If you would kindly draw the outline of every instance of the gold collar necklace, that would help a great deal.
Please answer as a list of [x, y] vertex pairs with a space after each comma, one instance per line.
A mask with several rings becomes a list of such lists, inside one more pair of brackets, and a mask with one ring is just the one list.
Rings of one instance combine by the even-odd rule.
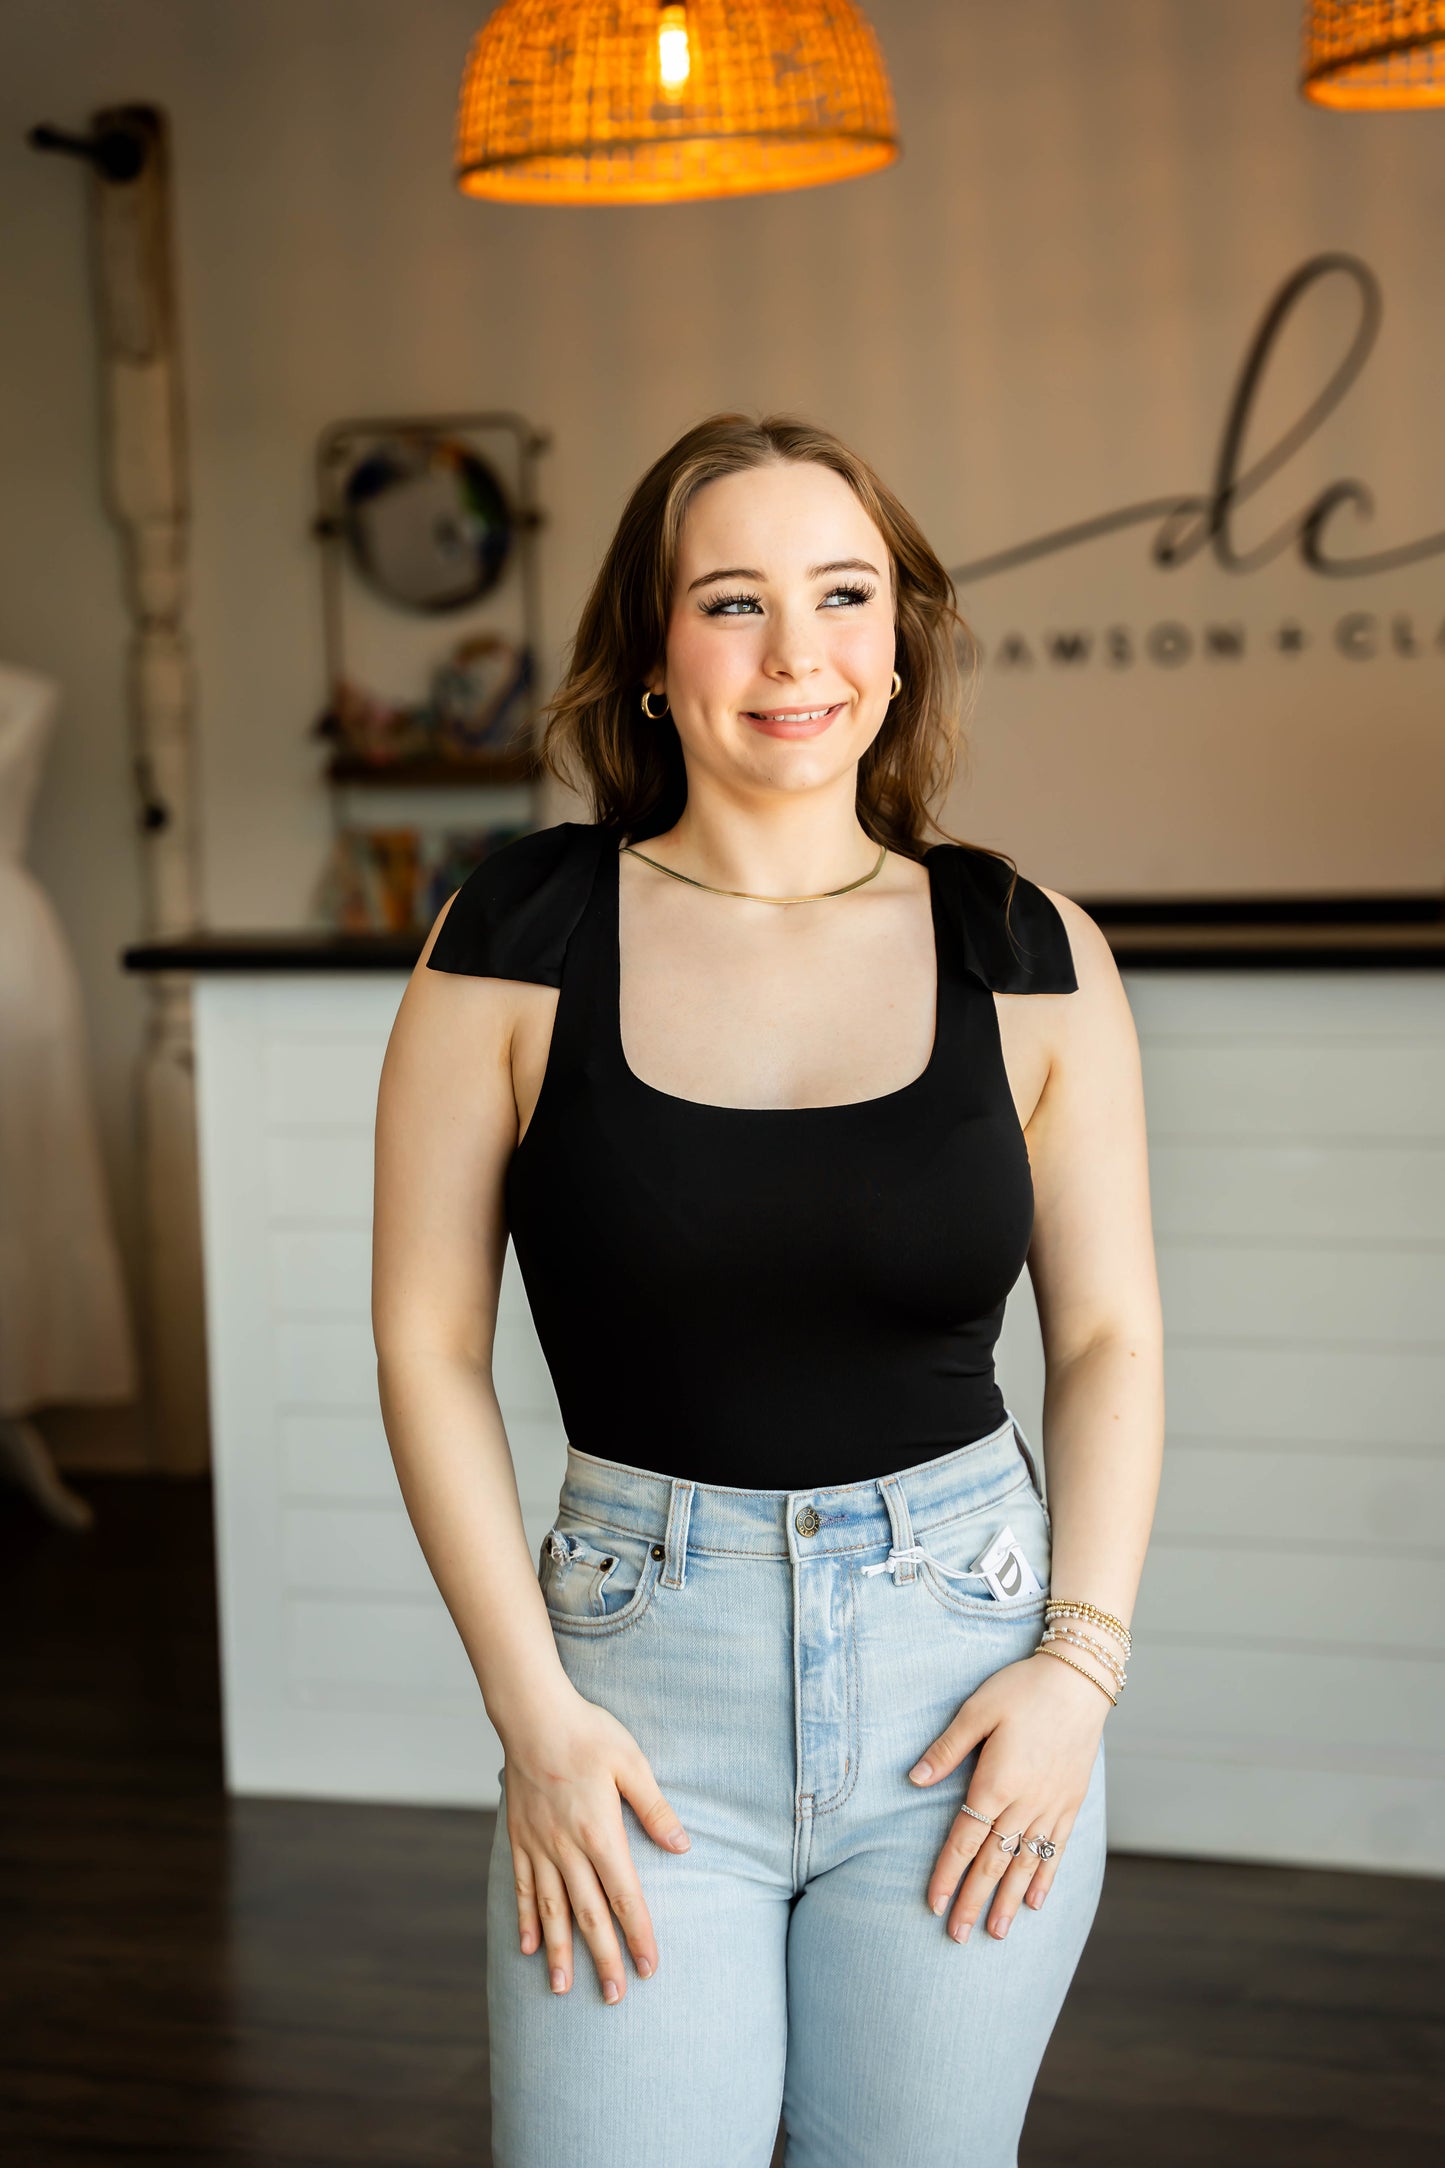
[[718, 888], [676, 871], [630, 846], [622, 847], [627, 854], [636, 856], [674, 878], [714, 893], [785, 905], [829, 898], [849, 892], [874, 879], [881, 870], [887, 855], [886, 843], [880, 846], [878, 858], [871, 871], [842, 887], [812, 895], [781, 897], [756, 895], [752, 892]]

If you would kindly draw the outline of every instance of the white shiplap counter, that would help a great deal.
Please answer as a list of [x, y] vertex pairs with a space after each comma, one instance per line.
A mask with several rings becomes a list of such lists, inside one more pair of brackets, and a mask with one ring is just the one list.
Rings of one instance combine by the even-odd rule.
[[[1144, 1053], [1155, 1227], [1166, 1322], [1167, 1446], [1158, 1515], [1135, 1618], [1130, 1686], [1106, 1726], [1110, 1840], [1115, 1849], [1418, 1872], [1445, 1871], [1445, 971], [1429, 968], [1203, 968], [1154, 960], [1124, 974]], [[196, 975], [197, 1066], [227, 1782], [236, 1793], [495, 1805], [502, 1749], [403, 1509], [377, 1405], [368, 1298], [372, 1137], [378, 1073], [406, 970], [234, 968]], [[496, 1377], [534, 1554], [554, 1512], [566, 1453], [556, 1404], [510, 1247], [497, 1336]], [[998, 1367], [1006, 1396], [1037, 1445], [1043, 1378], [1027, 1274], [1011, 1301]]]

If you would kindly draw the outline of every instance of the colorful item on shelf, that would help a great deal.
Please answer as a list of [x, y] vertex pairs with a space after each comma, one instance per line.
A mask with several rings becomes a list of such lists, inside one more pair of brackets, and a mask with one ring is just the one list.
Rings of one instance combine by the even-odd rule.
[[453, 764], [511, 749], [526, 722], [531, 681], [531, 655], [497, 634], [485, 633], [464, 638], [435, 670], [428, 698], [420, 703], [388, 702], [343, 677], [336, 685], [330, 707], [317, 724], [314, 734], [332, 740], [334, 766], [355, 762], [372, 769], [397, 770], [443, 761]]
[[334, 930], [354, 933], [427, 932], [445, 901], [489, 852], [530, 831], [527, 823], [506, 822], [468, 830], [423, 830], [408, 826], [373, 829], [346, 827], [337, 833], [317, 888], [315, 908], [323, 924]]
[[392, 767], [429, 758], [433, 749], [426, 708], [388, 702], [343, 679], [336, 684], [330, 709], [317, 725], [316, 734], [331, 737], [337, 758], [358, 760], [375, 767]]
[[512, 643], [490, 632], [463, 640], [434, 674], [429, 711], [434, 718], [435, 751], [442, 757], [464, 758], [480, 748], [496, 749], [508, 742], [523, 714], [531, 675], [529, 657]]
[[317, 905], [325, 922], [338, 930], [351, 932], [406, 931], [416, 922], [420, 870], [420, 836], [414, 828], [343, 830], [337, 835], [318, 890]]

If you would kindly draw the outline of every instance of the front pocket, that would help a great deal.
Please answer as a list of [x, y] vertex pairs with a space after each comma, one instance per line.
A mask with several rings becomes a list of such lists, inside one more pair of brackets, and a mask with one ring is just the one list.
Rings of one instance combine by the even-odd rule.
[[591, 1634], [613, 1632], [638, 1618], [651, 1600], [664, 1560], [655, 1555], [663, 1546], [634, 1531], [618, 1531], [591, 1519], [584, 1523], [563, 1511], [548, 1532], [541, 1549], [538, 1576], [549, 1618], [558, 1629]]
[[[924, 1555], [918, 1560], [918, 1577], [932, 1598], [952, 1614], [970, 1617], [1041, 1619], [1050, 1586], [1051, 1552], [1051, 1520], [1027, 1474], [1011, 1490], [974, 1511], [914, 1532], [913, 1539]], [[1040, 1588], [1009, 1597], [997, 1597], [975, 1564], [1003, 1528], [1011, 1529], [1020, 1555], [1031, 1568]]]

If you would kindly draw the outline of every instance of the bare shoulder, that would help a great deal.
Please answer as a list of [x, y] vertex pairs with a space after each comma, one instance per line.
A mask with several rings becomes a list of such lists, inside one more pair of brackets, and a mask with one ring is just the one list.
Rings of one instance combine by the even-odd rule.
[[1041, 893], [1053, 904], [1062, 919], [1068, 936], [1081, 992], [1087, 975], [1090, 980], [1119, 980], [1112, 949], [1102, 930], [1082, 906], [1063, 893], [1039, 884]]
[[1079, 990], [1050, 1004], [1060, 1049], [1088, 1042], [1096, 1046], [1111, 1039], [1130, 1045], [1135, 1041], [1133, 1018], [1114, 953], [1107, 936], [1087, 911], [1069, 896], [1041, 885], [1041, 893], [1052, 903], [1060, 915], [1068, 937]]
[[489, 1360], [506, 1240], [504, 1177], [519, 1132], [510, 1057], [520, 985], [504, 978], [427, 969], [427, 958], [455, 897], [442, 909], [403, 993], [385, 1050], [377, 1093], [374, 1150], [372, 1314], [378, 1351], [440, 1348], [480, 1367]]

